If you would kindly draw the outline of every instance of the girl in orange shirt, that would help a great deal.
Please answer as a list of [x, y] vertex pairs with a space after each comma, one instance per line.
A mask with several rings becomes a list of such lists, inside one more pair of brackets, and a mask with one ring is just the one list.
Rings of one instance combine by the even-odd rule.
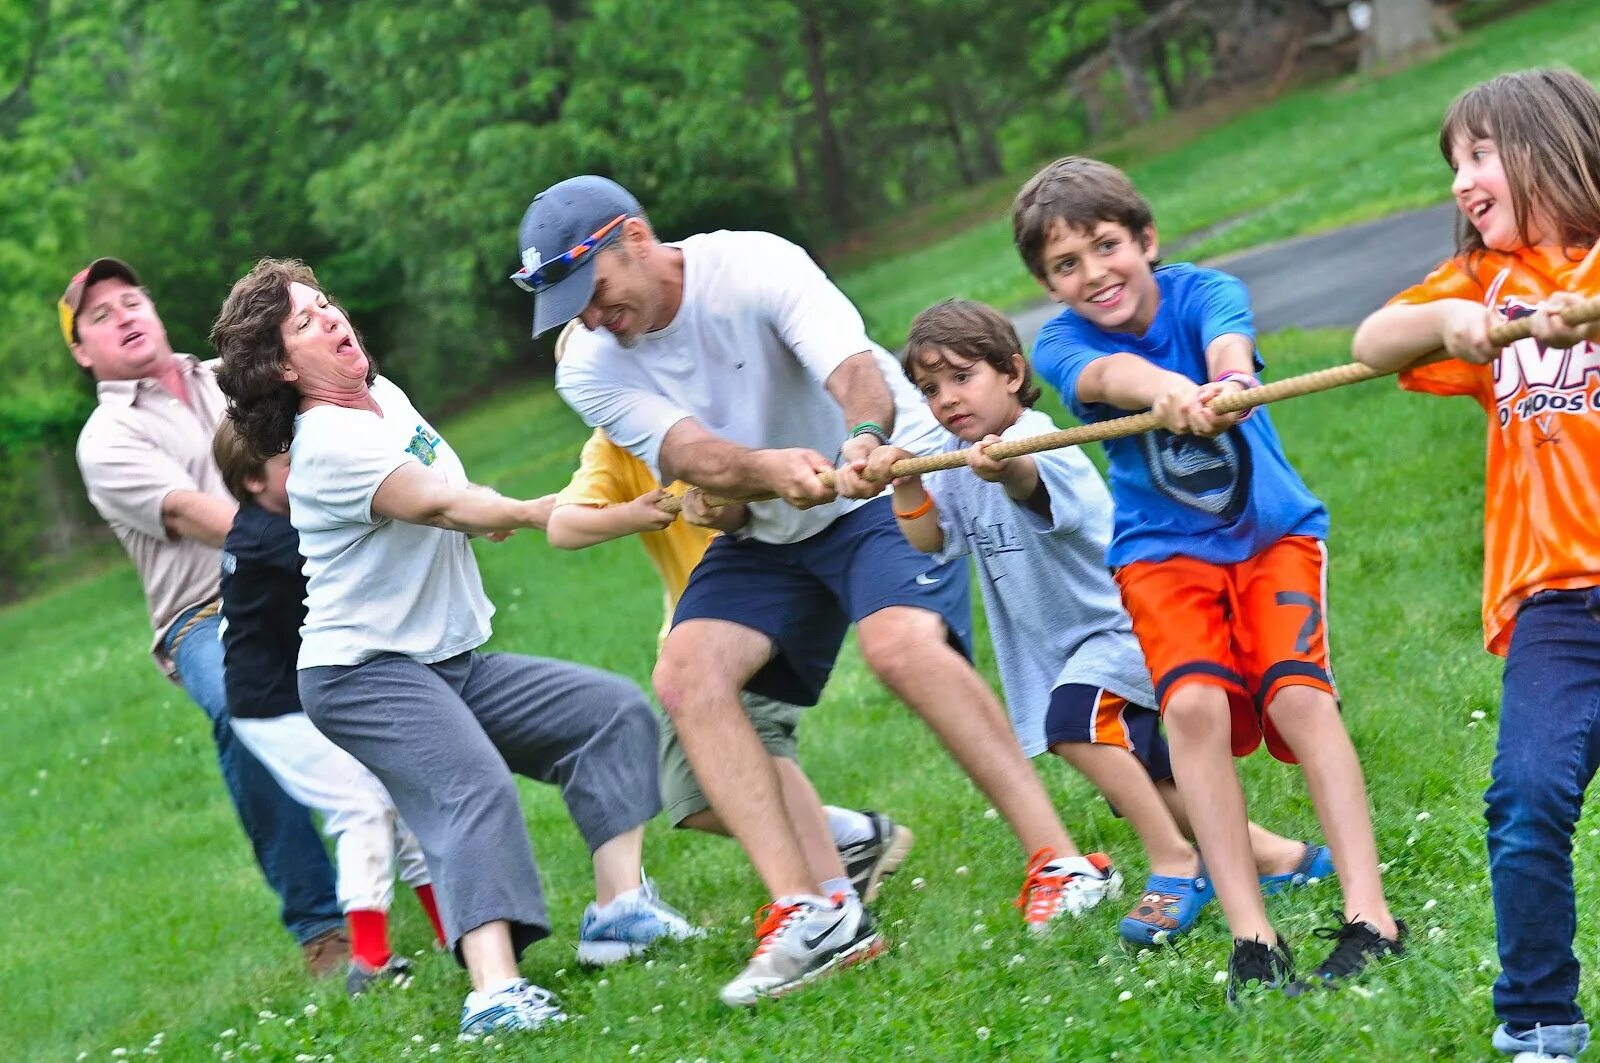
[[[1468, 90], [1451, 105], [1440, 132], [1440, 149], [1455, 175], [1451, 188], [1461, 212], [1457, 255], [1367, 319], [1355, 335], [1354, 356], [1373, 368], [1401, 371], [1400, 386], [1412, 391], [1472, 397], [1488, 413], [1483, 620], [1487, 649], [1506, 657], [1498, 743], [1487, 800], [1490, 871], [1502, 972], [1494, 987], [1496, 1049], [1529, 1060], [1568, 1060], [1586, 1047], [1590, 1031], [1576, 1000], [1580, 968], [1573, 952], [1576, 919], [1570, 847], [1585, 791], [1600, 762], [1600, 458], [1600, 325], [1574, 325], [1561, 316], [1577, 301], [1600, 293], [1600, 96], [1588, 82], [1569, 71], [1535, 70], [1502, 76]], [[1493, 324], [1530, 316], [1533, 336], [1500, 349], [1487, 336]], [[1445, 360], [1418, 365], [1443, 350]]]

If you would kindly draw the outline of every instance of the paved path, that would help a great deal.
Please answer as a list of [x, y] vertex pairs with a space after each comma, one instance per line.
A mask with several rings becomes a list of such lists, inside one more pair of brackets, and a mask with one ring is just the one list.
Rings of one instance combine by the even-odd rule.
[[[1445, 204], [1347, 228], [1292, 240], [1211, 260], [1206, 263], [1239, 276], [1250, 288], [1257, 330], [1264, 333], [1287, 327], [1353, 327], [1395, 293], [1421, 279], [1453, 251], [1454, 204]], [[1047, 303], [1016, 313], [1014, 320], [1025, 349], [1030, 347], [1039, 328], [1058, 312], [1055, 304]]]

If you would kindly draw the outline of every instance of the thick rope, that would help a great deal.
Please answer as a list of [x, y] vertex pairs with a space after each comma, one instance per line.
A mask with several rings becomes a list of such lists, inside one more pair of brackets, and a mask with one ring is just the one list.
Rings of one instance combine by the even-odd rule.
[[[1353, 362], [1264, 384], [1260, 387], [1223, 394], [1207, 404], [1211, 412], [1223, 414], [1240, 412], [1270, 403], [1379, 378], [1395, 371], [1381, 371]], [[1160, 418], [1150, 411], [992, 445], [985, 451], [991, 457], [1002, 460], [1039, 452], [1135, 435], [1163, 427]], [[968, 449], [895, 461], [889, 472], [895, 477], [924, 474], [967, 466]], [[1489, 340], [1500, 348], [1531, 335], [1531, 319], [1526, 317], [1493, 326], [1489, 332]], [[1570, 324], [1583, 324], [1600, 320], [1600, 297], [1576, 303], [1562, 318]], [[740, 500], [707, 497], [710, 506], [772, 500], [778, 496], [767, 494]], [[657, 504], [666, 512], [680, 512], [682, 505], [680, 497], [669, 495]], [[832, 488], [835, 478], [830, 470], [817, 474], [824, 484]], [[1443, 358], [1443, 351], [1410, 364]]]

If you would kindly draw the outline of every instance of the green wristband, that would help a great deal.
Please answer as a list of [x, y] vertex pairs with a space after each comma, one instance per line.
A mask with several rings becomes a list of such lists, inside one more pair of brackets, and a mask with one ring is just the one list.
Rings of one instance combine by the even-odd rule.
[[876, 437], [881, 443], [888, 443], [888, 434], [882, 426], [874, 422], [866, 421], [857, 424], [850, 432], [851, 439], [864, 434], [870, 434]]

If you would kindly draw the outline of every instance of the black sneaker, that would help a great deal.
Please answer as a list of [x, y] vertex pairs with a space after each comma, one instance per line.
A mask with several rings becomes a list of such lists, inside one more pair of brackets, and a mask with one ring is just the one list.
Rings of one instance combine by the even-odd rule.
[[1294, 961], [1289, 947], [1281, 940], [1271, 947], [1257, 939], [1234, 939], [1234, 948], [1229, 960], [1226, 999], [1230, 1005], [1237, 1004], [1242, 996], [1249, 992], [1253, 983], [1262, 990], [1283, 989], [1294, 982]]
[[360, 960], [352, 959], [346, 977], [346, 991], [349, 996], [356, 997], [381, 983], [404, 984], [412, 975], [412, 965], [409, 960], [396, 954], [392, 956], [383, 966], [376, 968], [369, 967]]
[[839, 854], [847, 876], [864, 904], [875, 900], [883, 880], [894, 873], [901, 865], [914, 843], [913, 833], [905, 826], [897, 824], [887, 816], [868, 810], [861, 810], [871, 823], [873, 832], [871, 839], [840, 847]]
[[1306, 983], [1298, 983], [1292, 996], [1316, 986], [1331, 986], [1361, 972], [1371, 961], [1404, 955], [1408, 929], [1402, 920], [1396, 919], [1397, 933], [1394, 939], [1385, 938], [1375, 926], [1367, 922], [1345, 921], [1341, 915], [1339, 925], [1315, 930], [1315, 936], [1336, 942], [1331, 952]]

